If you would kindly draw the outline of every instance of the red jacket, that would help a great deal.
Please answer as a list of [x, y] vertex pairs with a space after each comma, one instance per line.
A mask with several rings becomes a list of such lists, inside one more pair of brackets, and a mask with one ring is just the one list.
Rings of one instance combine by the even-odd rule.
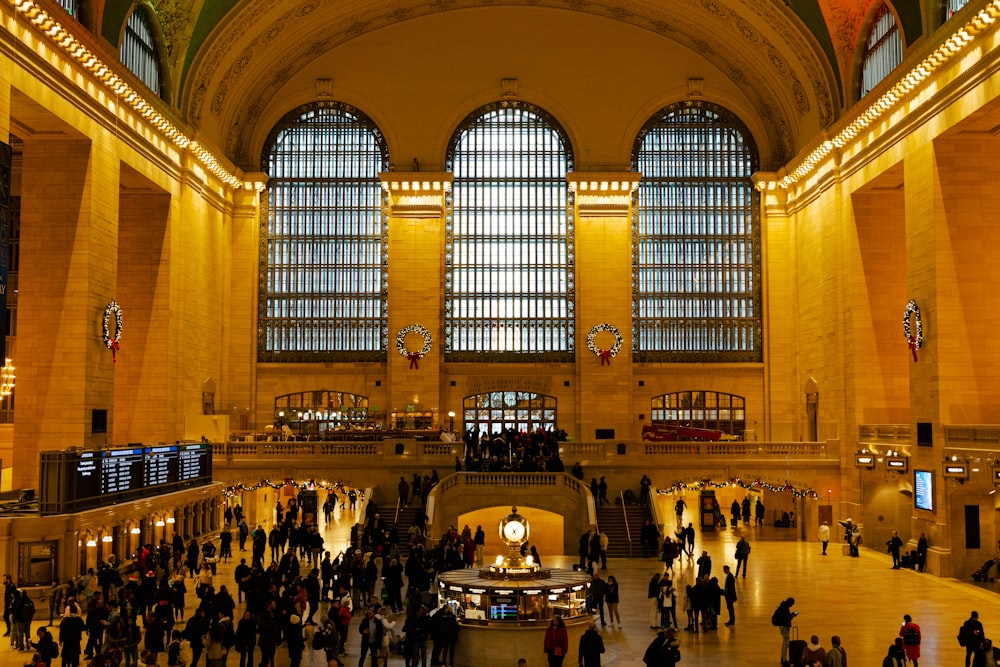
[[554, 626], [550, 625], [546, 630], [544, 641], [544, 652], [548, 654], [551, 653], [555, 654], [557, 646], [560, 650], [558, 655], [566, 656], [568, 649], [568, 632], [564, 626]]

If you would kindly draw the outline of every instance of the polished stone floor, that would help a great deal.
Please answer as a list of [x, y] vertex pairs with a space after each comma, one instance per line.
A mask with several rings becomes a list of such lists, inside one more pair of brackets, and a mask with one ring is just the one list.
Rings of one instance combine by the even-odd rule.
[[[771, 613], [780, 601], [792, 595], [796, 600], [798, 634], [804, 639], [815, 633], [828, 649], [831, 635], [840, 635], [852, 667], [877, 667], [900, 629], [903, 614], [910, 614], [923, 631], [921, 666], [963, 665], [965, 652], [956, 642], [957, 631], [973, 609], [978, 611], [988, 636], [1000, 640], [1000, 584], [974, 585], [971, 580], [944, 579], [908, 570], [892, 570], [888, 555], [864, 549], [859, 558], [842, 557], [840, 545], [831, 543], [828, 556], [822, 556], [818, 542], [796, 542], [787, 529], [749, 527], [697, 536], [696, 554], [706, 549], [713, 558], [713, 573], [721, 573], [724, 563], [736, 567], [732, 557], [736, 540], [744, 531], [753, 548], [747, 578], [739, 578], [736, 626], [719, 625], [718, 631], [695, 634], [680, 632], [683, 665], [699, 666], [734, 665], [779, 665], [780, 632], [770, 624]], [[601, 628], [607, 649], [603, 665], [642, 665], [643, 652], [655, 633], [650, 629], [646, 587], [658, 564], [654, 559], [609, 560], [607, 574], [614, 574], [620, 583], [623, 628]], [[344, 547], [354, 515], [340, 512], [324, 531], [328, 547], [335, 553]], [[0, 667], [22, 667], [31, 655], [4, 647], [0, 652]], [[509, 655], [511, 667], [523, 656], [530, 667], [547, 664], [540, 644], [536, 655]], [[354, 667], [358, 658], [357, 628], [353, 627], [345, 664]], [[542, 554], [546, 567], [571, 567], [574, 558]], [[231, 584], [235, 562], [220, 565], [215, 584]], [[685, 561], [676, 566], [676, 576], [683, 582], [694, 572], [694, 563]], [[33, 630], [49, 617], [46, 604], [39, 603]], [[279, 647], [276, 667], [288, 665], [287, 653]], [[318, 655], [304, 662], [303, 667], [319, 667], [324, 663]], [[572, 646], [565, 665], [575, 665], [578, 659]], [[227, 667], [238, 667], [238, 654], [230, 654]], [[487, 537], [487, 555], [500, 541]], [[394, 655], [389, 663], [403, 665], [403, 658]], [[190, 591], [189, 610], [198, 602]], [[500, 641], [494, 649], [501, 653], [506, 649]], [[165, 665], [165, 655], [161, 654], [160, 665]]]

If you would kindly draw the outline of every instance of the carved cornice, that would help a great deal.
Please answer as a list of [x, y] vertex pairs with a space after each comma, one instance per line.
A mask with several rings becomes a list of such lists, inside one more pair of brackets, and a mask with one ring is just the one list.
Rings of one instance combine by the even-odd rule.
[[576, 172], [567, 175], [567, 180], [570, 190], [575, 193], [578, 217], [583, 218], [606, 217], [627, 217], [630, 211], [633, 194], [641, 179], [641, 174], [633, 172], [614, 173]]
[[445, 206], [445, 195], [451, 188], [454, 176], [449, 173], [404, 173], [388, 172], [380, 175], [382, 188], [389, 196], [390, 216], [397, 218], [422, 219], [443, 217]]

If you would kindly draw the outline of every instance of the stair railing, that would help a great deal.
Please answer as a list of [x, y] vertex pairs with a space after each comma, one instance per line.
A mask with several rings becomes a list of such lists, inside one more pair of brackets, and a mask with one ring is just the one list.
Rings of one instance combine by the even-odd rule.
[[622, 510], [628, 544], [629, 558], [632, 558], [632, 541], [628, 519], [624, 495], [623, 491], [619, 491], [620, 503]]
[[402, 499], [400, 496], [397, 500], [393, 522], [394, 524], [398, 524], [398, 519], [401, 507]]

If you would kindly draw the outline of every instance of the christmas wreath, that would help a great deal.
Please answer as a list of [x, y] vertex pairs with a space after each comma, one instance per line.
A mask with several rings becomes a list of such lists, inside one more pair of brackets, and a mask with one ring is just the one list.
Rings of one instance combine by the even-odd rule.
[[[593, 327], [588, 334], [587, 339], [587, 343], [588, 349], [601, 359], [601, 365], [610, 365], [611, 359], [617, 355], [623, 344], [623, 339], [618, 329], [613, 325], [606, 323], [602, 323]], [[609, 349], [601, 349], [596, 345], [595, 340], [597, 334], [603, 331], [611, 332], [615, 339], [613, 346]]]
[[[112, 351], [113, 358], [113, 362], [116, 363], [116, 354], [120, 347], [120, 341], [123, 329], [123, 316], [121, 308], [115, 301], [112, 301], [106, 306], [103, 317], [103, 341], [106, 347]], [[115, 330], [114, 335], [111, 334], [110, 327], [110, 320], [113, 315], [115, 319]]]
[[[396, 340], [396, 346], [399, 353], [410, 361], [410, 369], [418, 369], [418, 360], [427, 354], [431, 350], [432, 344], [432, 338], [430, 332], [425, 328], [417, 323], [403, 328], [398, 332]], [[410, 333], [419, 333], [423, 338], [424, 343], [419, 352], [411, 352], [407, 350], [405, 343], [405, 338]]]
[[[923, 343], [923, 337], [921, 316], [919, 308], [914, 300], [909, 300], [904, 311], [903, 328], [904, 334], [915, 363], [917, 360], [917, 350], [921, 348]], [[915, 316], [916, 328], [916, 333], [912, 334], [911, 323], [911, 314]]]

